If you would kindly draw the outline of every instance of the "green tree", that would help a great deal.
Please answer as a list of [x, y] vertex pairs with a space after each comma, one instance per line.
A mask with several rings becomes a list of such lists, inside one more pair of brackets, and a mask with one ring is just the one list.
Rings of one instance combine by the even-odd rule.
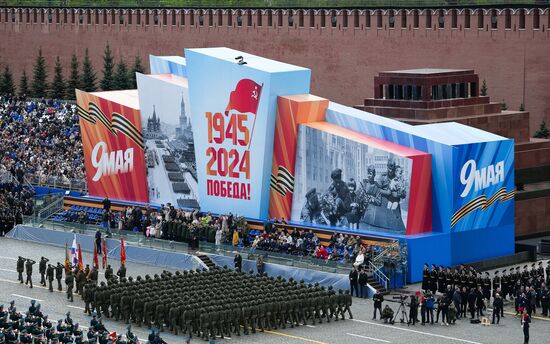
[[114, 76], [114, 79], [115, 89], [121, 90], [125, 89], [129, 89], [132, 87], [131, 82], [132, 82], [129, 75], [127, 66], [125, 62], [121, 57], [119, 62], [118, 63], [116, 68], [116, 72]]
[[546, 139], [550, 138], [550, 131], [546, 126], [546, 124], [544, 120], [543, 120], [539, 127], [539, 129], [535, 132], [534, 137], [535, 138], [542, 138]]
[[46, 62], [42, 52], [41, 48], [39, 48], [38, 53], [35, 64], [33, 68], [32, 94], [33, 97], [41, 98], [46, 96], [48, 87], [47, 83], [47, 79]]
[[8, 94], [14, 95], [15, 93], [15, 85], [13, 80], [13, 76], [10, 69], [8, 65], [6, 65], [2, 74], [0, 78], [0, 95], [10, 95]]
[[75, 99], [75, 89], [81, 88], [81, 82], [79, 72], [79, 62], [77, 56], [73, 53], [71, 60], [70, 68], [70, 72], [69, 79], [67, 80], [66, 99]]
[[505, 111], [509, 108], [508, 107], [504, 99], [503, 99], [501, 103], [501, 111]]
[[28, 76], [27, 78], [26, 72], [27, 71], [23, 70], [20, 81], [19, 86], [19, 95], [22, 96], [27, 96], [29, 93]]
[[134, 64], [131, 71], [130, 75], [131, 85], [130, 83], [131, 88], [137, 88], [136, 76], [136, 72], [140, 73], [144, 73], [145, 70], [142, 64], [141, 58], [140, 57], [139, 52], [138, 52], [135, 57]]
[[66, 91], [66, 87], [61, 64], [59, 56], [57, 56], [54, 69], [54, 74], [52, 83], [50, 89], [50, 97], [53, 99], [63, 99], [65, 95]]
[[480, 95], [483, 96], [487, 96], [488, 90], [488, 88], [486, 80], [484, 79], [482, 83], [482, 85], [480, 91]]
[[96, 83], [97, 77], [91, 61], [89, 55], [88, 49], [86, 48], [83, 63], [83, 69], [81, 77], [81, 83], [80, 85], [84, 91], [91, 92], [96, 91]]
[[114, 60], [111, 49], [109, 44], [107, 43], [104, 51], [103, 62], [103, 78], [100, 83], [101, 89], [105, 91], [113, 90], [115, 86], [114, 81]]

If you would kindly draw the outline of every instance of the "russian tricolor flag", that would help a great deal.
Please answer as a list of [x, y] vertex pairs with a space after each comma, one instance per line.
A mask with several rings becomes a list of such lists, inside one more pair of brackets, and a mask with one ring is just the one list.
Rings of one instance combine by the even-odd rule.
[[76, 235], [74, 235], [74, 236], [70, 253], [72, 266], [74, 267], [78, 266], [78, 246], [76, 240]]

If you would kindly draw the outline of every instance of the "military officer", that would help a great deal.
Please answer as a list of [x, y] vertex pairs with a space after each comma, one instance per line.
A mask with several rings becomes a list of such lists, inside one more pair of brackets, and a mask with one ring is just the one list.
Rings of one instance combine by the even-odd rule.
[[49, 261], [50, 260], [44, 257], [41, 257], [41, 259], [39, 263], [39, 272], [41, 276], [40, 284], [44, 286], [46, 286], [46, 281], [45, 277], [47, 264]]
[[65, 283], [67, 287], [67, 299], [71, 302], [73, 302], [74, 301], [73, 297], [74, 277], [72, 273], [72, 271], [68, 270], [66, 274]]
[[17, 270], [18, 275], [18, 279], [22, 285], [23, 282], [24, 284], [23, 275], [25, 263], [25, 259], [23, 257], [19, 256], [17, 262], [16, 270]]
[[48, 282], [48, 288], [50, 292], [53, 292], [53, 288], [54, 272], [54, 267], [50, 264], [48, 264], [48, 266], [46, 270], [46, 278]]
[[55, 277], [58, 283], [58, 290], [61, 291], [62, 291], [62, 286], [61, 282], [63, 275], [64, 266], [59, 262], [58, 262], [56, 267], [55, 268]]
[[26, 260], [25, 265], [26, 273], [27, 277], [25, 283], [26, 284], [30, 284], [29, 288], [33, 288], [32, 279], [32, 275], [33, 267], [32, 267], [36, 262], [30, 258]]

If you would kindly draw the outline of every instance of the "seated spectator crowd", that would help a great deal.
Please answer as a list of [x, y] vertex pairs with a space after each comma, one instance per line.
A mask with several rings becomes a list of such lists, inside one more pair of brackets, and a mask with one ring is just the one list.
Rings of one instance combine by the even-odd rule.
[[[4, 182], [0, 181], [0, 236], [2, 236], [13, 228], [14, 224], [22, 224], [22, 215], [32, 215], [33, 211], [33, 205], [34, 191], [32, 188], [11, 182]], [[2, 170], [2, 166], [0, 166], [0, 171]]]
[[219, 245], [231, 245], [237, 247], [250, 247], [252, 254], [257, 250], [275, 253], [314, 257], [328, 261], [351, 263], [356, 261], [357, 257], [361, 258], [360, 264], [368, 264], [368, 260], [374, 255], [382, 251], [383, 247], [362, 244], [360, 237], [334, 232], [327, 246], [322, 245], [316, 234], [311, 230], [307, 230], [299, 227], [292, 230], [292, 226], [283, 226], [287, 222], [273, 220], [267, 221], [264, 227], [264, 231], [250, 229], [245, 218], [231, 213], [219, 216], [194, 210], [176, 209], [171, 203], [158, 209], [148, 206], [144, 210], [136, 206], [129, 206], [123, 212], [78, 207], [74, 207], [54, 217], [62, 216], [64, 221], [68, 221], [92, 224], [99, 224], [108, 231], [117, 230], [123, 230], [143, 233], [146, 237], [171, 240], [179, 242], [195, 243], [199, 241], [205, 241]]
[[0, 163], [21, 181], [24, 175], [31, 175], [42, 178], [50, 176], [58, 177], [64, 182], [68, 183], [70, 179], [84, 179], [85, 175], [82, 146], [79, 129], [76, 105], [65, 104], [55, 101], [28, 101], [24, 98], [8, 97], [0, 97]]

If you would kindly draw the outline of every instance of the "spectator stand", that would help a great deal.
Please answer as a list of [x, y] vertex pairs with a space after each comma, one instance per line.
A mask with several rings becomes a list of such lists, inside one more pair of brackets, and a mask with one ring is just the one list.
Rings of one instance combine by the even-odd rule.
[[[404, 270], [406, 265], [406, 249], [400, 240], [363, 234], [319, 228], [279, 222], [270, 227], [271, 234], [278, 235], [282, 233], [291, 234], [296, 231], [307, 232], [311, 231], [317, 237], [331, 259], [322, 259], [314, 257], [312, 248], [305, 252], [297, 251], [282, 251], [264, 250], [261, 246], [254, 248], [249, 247], [255, 238], [266, 234], [265, 222], [258, 220], [246, 219], [248, 227], [245, 235], [236, 246], [228, 244], [215, 245], [211, 227], [204, 230], [199, 231], [200, 251], [209, 254], [216, 254], [224, 256], [232, 256], [237, 249], [246, 257], [254, 259], [259, 255], [264, 256], [266, 263], [273, 263], [285, 266], [297, 267], [335, 273], [348, 273], [356, 257], [348, 255], [344, 258], [344, 249], [351, 253], [350, 248], [336, 247], [331, 247], [331, 240], [335, 234], [343, 233], [358, 236], [361, 245], [369, 248], [363, 267], [368, 269], [371, 274], [371, 279], [370, 283], [375, 284], [381, 289], [397, 288], [403, 285]], [[76, 231], [80, 233], [86, 233], [95, 232], [101, 224], [103, 210], [102, 199], [90, 197], [64, 196], [63, 209], [40, 224], [48, 228], [65, 231]], [[138, 245], [161, 249], [184, 251], [188, 250], [187, 240], [167, 240], [155, 238], [145, 237], [142, 229], [135, 228], [131, 231], [118, 231], [117, 218], [115, 215], [113, 233], [124, 235], [132, 242]], [[111, 210], [116, 213], [124, 211], [129, 206], [137, 207], [144, 214], [147, 205], [132, 202], [112, 201]], [[160, 207], [150, 207], [158, 211]], [[83, 219], [80, 214], [86, 214]]]

